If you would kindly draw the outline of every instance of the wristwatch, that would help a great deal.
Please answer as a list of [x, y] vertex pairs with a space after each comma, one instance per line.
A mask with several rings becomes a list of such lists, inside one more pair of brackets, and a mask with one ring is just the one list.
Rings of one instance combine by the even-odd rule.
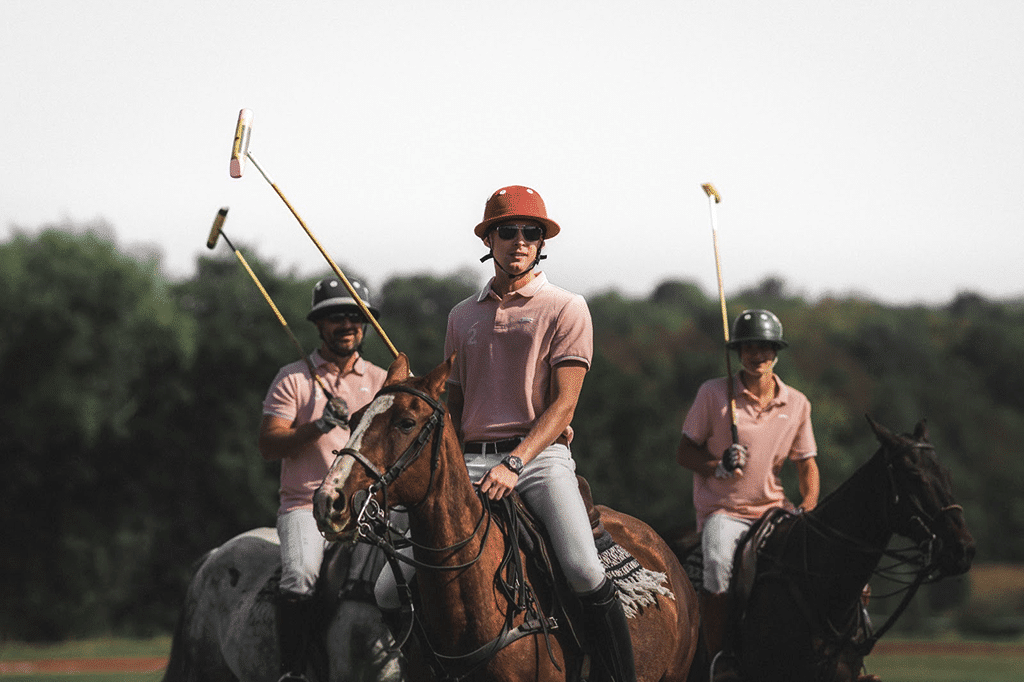
[[508, 455], [501, 460], [501, 464], [519, 476], [523, 470], [524, 464], [520, 457]]

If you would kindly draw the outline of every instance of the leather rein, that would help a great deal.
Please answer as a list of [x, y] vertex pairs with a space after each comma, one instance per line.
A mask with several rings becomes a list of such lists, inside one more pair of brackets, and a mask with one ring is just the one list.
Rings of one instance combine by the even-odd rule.
[[[906, 494], [907, 499], [912, 506], [911, 522], [920, 526], [924, 533], [916, 547], [923, 557], [914, 573], [914, 580], [907, 586], [893, 593], [904, 592], [901, 601], [882, 626], [872, 632], [869, 622], [865, 619], [863, 623], [866, 637], [864, 642], [852, 642], [858, 623], [858, 609], [854, 610], [852, 622], [843, 629], [837, 628], [826, 614], [822, 613], [821, 619], [835, 645], [847, 639], [853, 643], [858, 654], [867, 656], [882, 636], [891, 628], [906, 609], [918, 590], [928, 579], [935, 571], [937, 563], [934, 559], [934, 550], [939, 538], [932, 529], [936, 521], [945, 514], [955, 512], [964, 513], [960, 504], [947, 505], [933, 515], [924, 510], [919, 500], [914, 495]], [[898, 561], [897, 566], [914, 562], [904, 552], [892, 551], [883, 546], [877, 546], [847, 534], [820, 521], [810, 514], [802, 513], [803, 521], [825, 539], [840, 543], [865, 553], [878, 553]], [[889, 492], [885, 508], [885, 523], [890, 532], [894, 532], [893, 511], [900, 500], [901, 492], [897, 483], [892, 462], [885, 461]], [[810, 623], [815, 624], [814, 611], [790, 577], [789, 591]], [[935, 450], [928, 442], [915, 442], [906, 446], [906, 450], [921, 449]], [[806, 576], [811, 574], [791, 565], [789, 568]], [[826, 659], [836, 656], [839, 649], [835, 649]]]
[[[492, 525], [492, 508], [485, 496], [477, 490], [482, 509], [472, 532], [465, 538], [445, 547], [430, 547], [414, 542], [389, 521], [387, 500], [388, 488], [419, 458], [432, 436], [430, 480], [424, 496], [407, 510], [418, 508], [430, 497], [439, 463], [446, 408], [442, 403], [420, 390], [401, 384], [392, 384], [381, 389], [374, 398], [393, 393], [405, 393], [415, 396], [432, 408], [432, 412], [413, 441], [391, 466], [383, 471], [353, 447], [341, 449], [337, 454], [351, 456], [369, 472], [374, 481], [368, 488], [353, 495], [353, 508], [360, 508], [356, 522], [359, 538], [379, 547], [385, 554], [396, 580], [404, 624], [401, 635], [396, 637], [396, 649], [404, 646], [417, 622], [412, 590], [401, 569], [399, 561], [424, 570], [459, 571], [475, 565], [482, 556]], [[508, 600], [503, 627], [497, 637], [473, 651], [460, 656], [445, 656], [435, 651], [421, 625], [420, 635], [443, 680], [459, 680], [485, 664], [500, 650], [518, 639], [535, 634], [544, 634], [550, 658], [555, 662], [548, 635], [549, 631], [557, 629], [557, 622], [540, 611], [536, 595], [525, 579], [525, 571], [520, 559], [517, 535], [519, 521], [507, 497], [501, 508], [508, 528], [506, 550], [501, 565], [508, 575], [495, 578]], [[465, 546], [482, 533], [480, 548], [472, 559], [462, 564], [443, 566], [422, 562], [400, 553], [400, 549], [411, 546], [431, 553], [449, 553]], [[527, 611], [525, 622], [516, 627], [511, 626], [514, 616]], [[382, 494], [383, 505], [376, 500], [377, 493]]]

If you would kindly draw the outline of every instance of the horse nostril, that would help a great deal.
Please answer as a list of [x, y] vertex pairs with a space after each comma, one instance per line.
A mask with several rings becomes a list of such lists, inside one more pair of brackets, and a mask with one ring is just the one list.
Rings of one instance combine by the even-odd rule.
[[346, 506], [346, 500], [343, 494], [336, 493], [332, 502], [331, 507], [334, 512], [341, 513], [345, 512]]

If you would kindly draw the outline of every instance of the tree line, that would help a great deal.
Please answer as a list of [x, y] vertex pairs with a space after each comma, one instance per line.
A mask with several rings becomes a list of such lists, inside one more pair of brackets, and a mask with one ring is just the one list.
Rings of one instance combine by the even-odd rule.
[[[250, 278], [227, 250], [198, 258], [194, 276], [174, 281], [161, 273], [159, 258], [131, 253], [118, 246], [108, 225], [96, 223], [17, 232], [0, 246], [0, 402], [0, 504], [4, 552], [0, 556], [4, 603], [0, 616], [0, 639], [44, 640], [105, 633], [153, 634], [172, 628], [194, 561], [209, 549], [248, 528], [275, 524], [278, 465], [262, 461], [255, 446], [264, 392], [280, 366], [296, 359], [293, 347]], [[1024, 301], [995, 301], [965, 292], [944, 305], [889, 306], [852, 296], [809, 301], [787, 290], [784, 280], [771, 277], [729, 299], [731, 316], [749, 307], [767, 307], [781, 316], [790, 348], [783, 351], [777, 372], [811, 399], [824, 494], [834, 489], [877, 449], [865, 413], [897, 431], [910, 431], [918, 420], [927, 417], [940, 458], [949, 467], [983, 561], [1024, 561], [1024, 462], [1016, 455], [1024, 434]], [[595, 324], [595, 359], [576, 410], [574, 452], [598, 502], [625, 510], [665, 532], [693, 525], [690, 476], [673, 461], [683, 416], [700, 383], [724, 372], [719, 301], [692, 282], [672, 279], [639, 299], [612, 290], [586, 293]], [[420, 375], [441, 361], [447, 312], [484, 283], [484, 272], [393, 276], [374, 294], [384, 328], [396, 347], [408, 355]], [[308, 352], [317, 346], [315, 327], [305, 321], [315, 278], [283, 271], [245, 247], [246, 258]], [[386, 368], [392, 357], [370, 329], [363, 353]]]

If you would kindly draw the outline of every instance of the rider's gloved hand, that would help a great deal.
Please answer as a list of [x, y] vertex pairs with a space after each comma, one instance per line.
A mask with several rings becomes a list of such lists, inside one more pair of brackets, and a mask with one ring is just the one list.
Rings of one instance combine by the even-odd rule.
[[348, 428], [348, 408], [346, 403], [342, 398], [332, 397], [328, 401], [320, 418], [313, 422], [322, 433], [326, 433], [336, 427]]
[[724, 451], [722, 458], [718, 463], [715, 472], [716, 478], [721, 479], [730, 478], [735, 475], [742, 476], [744, 467], [746, 466], [748, 449], [744, 446], [739, 444], [733, 444]]

